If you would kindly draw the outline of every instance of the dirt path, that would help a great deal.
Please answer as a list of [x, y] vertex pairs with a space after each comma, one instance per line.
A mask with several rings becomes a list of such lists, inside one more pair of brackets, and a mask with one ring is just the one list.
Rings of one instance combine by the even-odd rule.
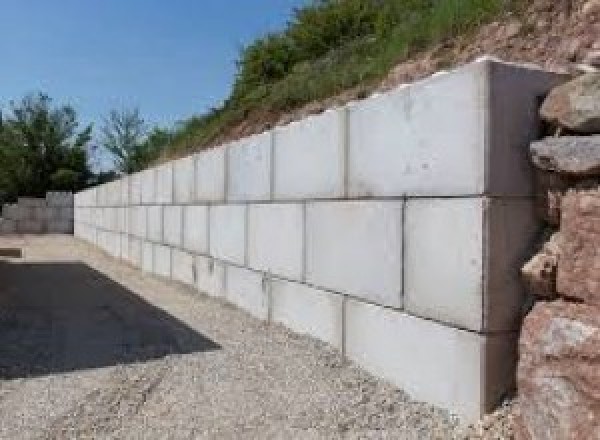
[[[268, 326], [223, 303], [196, 293], [190, 289], [147, 276], [70, 237], [50, 236], [44, 237], [0, 238], [0, 247], [13, 245], [24, 248], [23, 260], [0, 260], [0, 439], [119, 438], [147, 439], [228, 438], [465, 438], [468, 431], [459, 426], [457, 419], [430, 406], [410, 401], [402, 392], [346, 363], [336, 352], [310, 338], [294, 335], [279, 326]], [[489, 429], [500, 438], [509, 436], [509, 422], [502, 415]]]

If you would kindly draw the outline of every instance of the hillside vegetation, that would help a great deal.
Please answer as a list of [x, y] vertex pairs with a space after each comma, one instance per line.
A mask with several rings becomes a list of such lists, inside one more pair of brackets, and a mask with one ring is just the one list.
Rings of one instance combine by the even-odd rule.
[[294, 11], [292, 18], [282, 31], [264, 36], [245, 48], [240, 55], [236, 77], [230, 96], [221, 106], [182, 122], [171, 133], [170, 140], [163, 153], [164, 158], [174, 157], [212, 145], [235, 136], [233, 132], [244, 121], [274, 120], [274, 116], [311, 102], [333, 96], [353, 87], [368, 85], [381, 80], [393, 66], [415, 53], [453, 37], [467, 33], [505, 12], [516, 8], [517, 0], [316, 0], [309, 5]]

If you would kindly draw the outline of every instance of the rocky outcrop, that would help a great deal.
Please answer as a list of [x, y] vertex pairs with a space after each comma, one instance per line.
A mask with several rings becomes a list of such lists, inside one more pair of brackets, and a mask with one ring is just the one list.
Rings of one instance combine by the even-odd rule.
[[[561, 234], [563, 239], [561, 245], [561, 253], [565, 256], [558, 267], [556, 287], [557, 293], [564, 298], [600, 307], [600, 190], [594, 191], [570, 191], [562, 198], [562, 207]], [[598, 349], [600, 354], [600, 345]]]
[[[527, 440], [600, 439], [600, 135], [548, 138], [531, 144], [532, 161], [538, 170], [538, 185], [541, 216], [553, 232], [550, 239], [542, 248], [522, 269], [522, 274], [530, 292], [537, 301], [525, 319], [519, 344], [518, 387], [520, 413], [516, 420], [516, 438]], [[588, 75], [553, 90], [542, 106], [542, 117], [559, 128], [586, 133], [600, 133], [600, 75]]]
[[517, 437], [530, 440], [600, 439], [600, 315], [596, 307], [560, 301], [538, 303], [525, 319], [519, 346], [521, 355], [518, 373], [518, 384], [520, 403], [520, 416], [517, 420]]
[[585, 134], [591, 134], [600, 133], [600, 73], [589, 73], [554, 89], [545, 100], [541, 108], [541, 117], [550, 123], [574, 132]]

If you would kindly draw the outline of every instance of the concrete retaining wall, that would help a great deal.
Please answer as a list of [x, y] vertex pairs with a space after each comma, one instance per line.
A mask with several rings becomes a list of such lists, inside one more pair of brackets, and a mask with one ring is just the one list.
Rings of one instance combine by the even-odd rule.
[[564, 78], [531, 68], [483, 60], [453, 71], [263, 133], [173, 162], [75, 195], [75, 235], [151, 273], [174, 279], [215, 297], [221, 297], [261, 319], [277, 322], [330, 343], [366, 369], [408, 390], [415, 398], [441, 405], [472, 421], [495, 406], [513, 385], [517, 334], [523, 297], [517, 271], [537, 231], [532, 202], [532, 175], [527, 158], [527, 145], [538, 135], [537, 104], [541, 97]]
[[0, 235], [5, 234], [34, 234], [49, 233], [72, 234], [74, 226], [74, 219], [73, 196], [71, 193], [61, 192], [48, 192], [45, 199], [29, 198], [19, 198], [16, 204], [7, 204], [3, 205], [0, 219]]

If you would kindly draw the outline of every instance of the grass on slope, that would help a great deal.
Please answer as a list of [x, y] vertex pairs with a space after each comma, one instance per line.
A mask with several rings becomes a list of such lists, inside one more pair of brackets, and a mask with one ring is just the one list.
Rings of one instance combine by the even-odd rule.
[[257, 118], [261, 115], [281, 114], [310, 102], [334, 96], [352, 87], [381, 80], [393, 66], [419, 51], [433, 46], [449, 38], [470, 32], [501, 14], [516, 7], [517, 0], [319, 0], [297, 11], [285, 30], [258, 40], [243, 51], [238, 64], [238, 74], [230, 97], [221, 107], [213, 109], [204, 115], [190, 118], [175, 129], [170, 143], [165, 150], [165, 157], [177, 156], [212, 144], [246, 119]]

